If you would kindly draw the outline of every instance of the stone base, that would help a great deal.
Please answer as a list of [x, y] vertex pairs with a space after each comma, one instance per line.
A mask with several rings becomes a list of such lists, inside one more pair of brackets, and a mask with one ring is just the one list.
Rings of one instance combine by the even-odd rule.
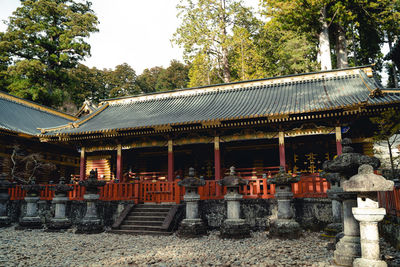
[[104, 227], [100, 220], [98, 219], [96, 220], [82, 220], [77, 226], [77, 230], [74, 232], [77, 234], [95, 234], [99, 233], [104, 232]]
[[19, 226], [21, 227], [16, 227], [17, 230], [24, 229], [39, 229], [43, 228], [43, 224], [40, 218], [41, 217], [23, 217], [19, 222]]
[[361, 258], [356, 258], [353, 263], [353, 267], [386, 267], [388, 266], [386, 262], [382, 261], [372, 260]]
[[10, 226], [11, 222], [11, 218], [7, 216], [0, 216], [0, 227], [6, 227]]
[[343, 231], [343, 227], [342, 223], [331, 223], [326, 226], [324, 230], [324, 234], [320, 235], [323, 237], [330, 238], [335, 238], [337, 234]]
[[251, 237], [250, 233], [250, 229], [249, 225], [245, 223], [245, 220], [241, 219], [236, 219], [232, 220], [226, 219], [228, 220], [225, 220], [221, 227], [220, 232], [220, 237], [223, 238], [229, 238], [238, 239], [247, 238]]
[[283, 219], [278, 219], [276, 220], [271, 222], [270, 228], [270, 232], [269, 233], [271, 237], [275, 237], [287, 239], [295, 239], [300, 237], [302, 233], [302, 230], [300, 226], [297, 222], [293, 220]]
[[207, 235], [207, 230], [204, 224], [201, 220], [202, 219], [184, 219], [181, 223], [181, 224], [176, 234], [180, 237], [189, 238], [196, 237], [204, 235]]
[[68, 218], [60, 219], [56, 219], [54, 218], [50, 220], [50, 221], [47, 225], [48, 229], [53, 230], [58, 230], [67, 229], [71, 227], [71, 223], [69, 219]]
[[361, 252], [360, 237], [348, 236], [344, 236], [336, 245], [336, 249], [334, 252], [334, 261], [337, 265], [346, 266], [352, 266], [354, 259], [357, 258], [361, 257]]

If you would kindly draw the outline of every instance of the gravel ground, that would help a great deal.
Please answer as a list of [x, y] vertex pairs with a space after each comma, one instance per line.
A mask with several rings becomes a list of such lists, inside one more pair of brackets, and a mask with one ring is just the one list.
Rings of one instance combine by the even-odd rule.
[[[217, 232], [211, 232], [209, 236], [195, 239], [181, 239], [175, 236], [141, 236], [119, 235], [106, 233], [91, 235], [77, 235], [71, 231], [60, 233], [49, 233], [42, 230], [22, 231], [17, 231], [12, 227], [0, 229], [0, 266], [121, 266], [272, 266], [330, 266], [330, 262], [333, 256], [333, 251], [327, 249], [327, 245], [332, 240], [320, 239], [320, 233], [305, 232], [301, 239], [289, 241], [290, 240], [269, 239], [266, 232], [256, 232], [252, 234], [252, 238], [241, 240], [224, 240], [219, 238]], [[393, 261], [397, 257], [395, 249], [383, 243], [385, 257]]]

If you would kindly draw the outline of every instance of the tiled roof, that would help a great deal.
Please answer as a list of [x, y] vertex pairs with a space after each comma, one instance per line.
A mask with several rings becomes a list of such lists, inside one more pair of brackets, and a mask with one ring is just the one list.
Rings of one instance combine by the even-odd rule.
[[282, 77], [204, 87], [202, 88], [186, 89], [170, 92], [109, 100], [95, 112], [81, 120], [74, 123], [74, 127], [70, 126], [44, 130], [48, 135], [61, 134], [75, 134], [103, 132], [126, 129], [138, 129], [148, 127], [160, 127], [168, 125], [177, 125], [248, 118], [278, 116], [350, 108], [361, 105], [379, 105], [400, 101], [400, 95], [395, 92], [382, 95], [382, 88], [372, 77], [372, 69], [368, 67], [348, 69]]
[[30, 135], [36, 135], [40, 133], [39, 128], [53, 127], [59, 125], [64, 125], [71, 122], [77, 118], [38, 104], [1, 92], [0, 93], [0, 129], [3, 130], [16, 133], [22, 133]]

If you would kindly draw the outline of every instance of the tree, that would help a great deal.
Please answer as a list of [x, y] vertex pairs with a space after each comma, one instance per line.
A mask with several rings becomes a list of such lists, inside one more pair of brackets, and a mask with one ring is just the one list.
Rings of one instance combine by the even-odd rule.
[[158, 78], [160, 74], [163, 70], [163, 68], [159, 66], [154, 67], [149, 69], [145, 69], [142, 74], [137, 77], [138, 84], [142, 91], [146, 93], [155, 92], [158, 79]]
[[117, 65], [114, 70], [104, 70], [105, 74], [106, 84], [106, 88], [108, 88], [110, 97], [118, 97], [138, 94], [142, 92], [137, 82], [137, 76], [135, 71], [126, 63], [122, 63], [124, 64]]
[[393, 150], [400, 140], [400, 135], [399, 137], [400, 129], [400, 115], [397, 110], [389, 110], [381, 113], [380, 116], [377, 116], [370, 119], [375, 126], [375, 130], [373, 138], [378, 144], [387, 147], [387, 151], [389, 154], [389, 159], [392, 179], [394, 179], [396, 171], [395, 164], [395, 158], [393, 154]]
[[285, 75], [315, 71], [317, 68], [316, 60], [317, 56], [314, 43], [308, 40], [307, 36], [290, 30], [283, 29], [279, 23], [274, 18], [265, 25], [258, 40], [260, 52], [259, 52], [262, 59], [263, 68], [265, 71], [265, 76], [276, 76]]
[[[50, 172], [56, 170], [56, 167], [53, 163], [45, 162], [42, 155], [39, 153], [33, 153], [29, 154], [25, 151], [17, 144], [14, 144], [12, 152], [9, 159], [11, 163], [9, 166], [10, 168], [10, 172], [11, 180], [16, 181], [22, 184], [29, 184], [39, 175]], [[8, 163], [4, 163], [6, 167]]]
[[90, 68], [82, 64], [78, 64], [77, 68], [74, 68], [69, 71], [70, 83], [70, 88], [68, 89], [70, 98], [77, 107], [81, 106], [85, 99], [91, 100], [95, 103], [99, 103], [101, 99], [105, 99], [109, 97], [109, 91], [106, 83], [105, 72], [94, 67]]
[[264, 67], [263, 62], [269, 59], [263, 59], [258, 45], [257, 40], [258, 35], [250, 33], [247, 28], [241, 27], [234, 27], [233, 32], [232, 44], [231, 45], [232, 49], [230, 55], [230, 63], [232, 71], [233, 80], [245, 80], [263, 78], [267, 76], [268, 71]]
[[162, 70], [157, 78], [157, 82], [155, 86], [156, 91], [162, 91], [186, 88], [188, 84], [189, 80], [188, 75], [189, 70], [189, 66], [186, 65], [176, 60], [172, 60], [168, 68]]
[[147, 93], [159, 91], [176, 90], [174, 89], [186, 88], [188, 85], [189, 79], [188, 75], [189, 71], [189, 66], [182, 63], [176, 60], [172, 60], [167, 68], [164, 68], [160, 66], [157, 66], [149, 69], [145, 69], [137, 78], [138, 85], [143, 92]]
[[0, 36], [0, 59], [8, 56], [11, 65], [8, 70], [11, 81], [7, 89], [13, 94], [49, 105], [56, 106], [60, 105], [69, 81], [68, 70], [75, 67], [79, 61], [90, 55], [90, 46], [85, 40], [92, 33], [97, 31], [98, 20], [90, 8], [91, 2], [79, 2], [72, 0], [26, 0], [21, 2], [21, 7], [17, 8], [7, 23], [8, 27], [6, 32]]
[[[231, 82], [231, 67], [229, 64], [230, 41], [232, 37], [232, 30], [233, 26], [238, 26], [249, 27], [253, 22], [252, 12], [250, 8], [244, 7], [241, 0], [181, 0], [180, 5], [177, 6], [182, 23], [174, 35], [173, 42], [184, 48], [184, 55], [187, 61], [193, 61], [200, 53], [205, 54], [202, 57], [206, 56], [210, 65], [207, 69], [216, 69], [219, 76], [225, 82]], [[196, 70], [200, 70], [199, 65]]]
[[195, 87], [208, 85], [213, 84], [221, 83], [223, 82], [215, 69], [212, 68], [211, 60], [207, 54], [199, 52], [195, 57], [191, 64], [188, 75], [189, 79], [188, 87]]
[[[384, 41], [384, 32], [389, 31], [393, 33], [399, 30], [399, 5], [398, 1], [383, 0], [367, 1], [362, 0], [342, 1], [320, 0], [293, 1], [273, 0], [264, 0], [265, 15], [277, 19], [284, 29], [291, 30], [305, 34], [309, 40], [319, 45], [319, 49], [320, 55], [323, 46], [321, 46], [323, 38], [321, 34], [327, 29], [330, 37], [330, 49], [334, 49], [336, 57], [336, 68], [342, 68], [347, 67], [348, 65], [380, 63], [382, 56], [380, 52], [380, 47]], [[389, 23], [394, 26], [388, 27]]]

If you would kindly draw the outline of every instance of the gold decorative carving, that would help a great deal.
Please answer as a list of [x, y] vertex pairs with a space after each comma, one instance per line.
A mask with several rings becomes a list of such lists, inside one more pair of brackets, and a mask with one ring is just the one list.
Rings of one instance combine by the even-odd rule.
[[169, 124], [165, 125], [161, 125], [155, 126], [152, 128], [156, 131], [165, 131], [173, 129], [171, 128], [173, 127]]

